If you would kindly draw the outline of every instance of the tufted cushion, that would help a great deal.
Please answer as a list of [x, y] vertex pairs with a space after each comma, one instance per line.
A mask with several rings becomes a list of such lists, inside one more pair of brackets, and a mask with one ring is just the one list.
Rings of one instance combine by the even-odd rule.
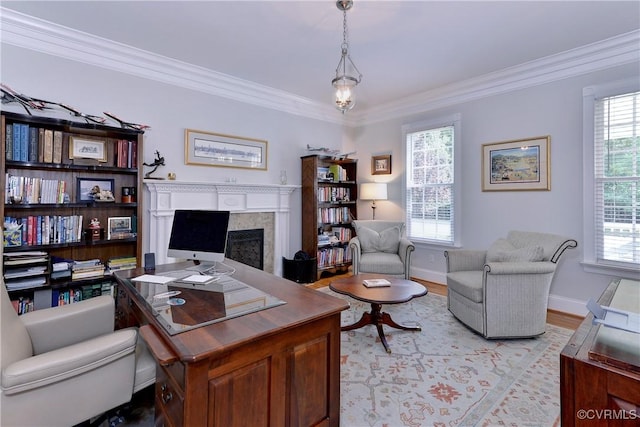
[[498, 239], [487, 249], [486, 262], [536, 262], [544, 260], [544, 249], [540, 246], [528, 246], [517, 248], [511, 244], [507, 239]]
[[376, 252], [397, 253], [399, 248], [399, 243], [401, 235], [400, 227], [391, 227], [380, 232], [380, 233], [370, 228], [361, 226], [356, 229], [357, 235], [360, 241], [361, 248], [363, 253], [372, 252]]

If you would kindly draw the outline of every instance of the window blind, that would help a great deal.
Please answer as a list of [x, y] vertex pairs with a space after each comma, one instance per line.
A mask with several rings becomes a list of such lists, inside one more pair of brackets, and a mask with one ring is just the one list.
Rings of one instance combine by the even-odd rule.
[[406, 179], [406, 214], [407, 234], [411, 239], [435, 241], [442, 243], [454, 243], [454, 222], [454, 126], [445, 126], [408, 133], [406, 135], [407, 170]]
[[594, 114], [594, 144], [595, 220], [596, 254], [598, 263], [619, 264], [629, 266], [640, 266], [640, 226], [639, 222], [640, 178], [640, 91], [596, 100]]

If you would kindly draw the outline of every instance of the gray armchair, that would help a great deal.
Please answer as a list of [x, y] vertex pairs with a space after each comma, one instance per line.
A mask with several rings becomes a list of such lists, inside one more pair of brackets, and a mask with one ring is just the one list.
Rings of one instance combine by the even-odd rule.
[[548, 297], [551, 284], [560, 257], [566, 249], [578, 247], [575, 240], [552, 234], [522, 231], [510, 231], [506, 239], [499, 239], [486, 250], [456, 250], [444, 251], [447, 262], [447, 278], [448, 310], [460, 321], [486, 338], [502, 338], [533, 337], [545, 332]]
[[0, 306], [1, 362], [0, 395], [1, 412], [0, 426], [61, 426], [68, 427], [90, 419], [129, 401], [133, 393], [155, 383], [155, 363], [135, 328], [114, 331], [114, 297], [103, 296], [60, 307], [39, 310], [18, 316], [12, 305], [4, 284], [0, 283]]
[[415, 249], [414, 244], [405, 237], [405, 222], [377, 220], [353, 220], [356, 236], [349, 241], [352, 256], [353, 274], [366, 273], [372, 273], [385, 274], [410, 279], [411, 254]]

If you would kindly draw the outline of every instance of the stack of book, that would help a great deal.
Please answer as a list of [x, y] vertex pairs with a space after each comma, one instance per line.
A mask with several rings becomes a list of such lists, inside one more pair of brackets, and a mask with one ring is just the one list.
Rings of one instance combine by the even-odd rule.
[[92, 260], [80, 261], [75, 261], [72, 267], [72, 280], [76, 280], [96, 278], [104, 276], [104, 266], [99, 259], [90, 259]]
[[120, 270], [132, 269], [137, 267], [137, 258], [134, 256], [124, 256], [120, 257], [115, 257], [108, 260], [107, 265], [108, 271], [112, 273], [112, 272]]
[[72, 271], [71, 272], [71, 267], [73, 263], [72, 261], [63, 260], [56, 257], [52, 257], [52, 268], [51, 279], [53, 280], [70, 279]]
[[4, 280], [8, 291], [32, 288], [43, 286], [47, 283], [46, 277], [48, 260], [48, 256], [47, 252], [37, 251], [26, 251], [22, 252], [16, 252], [4, 254], [3, 261]]

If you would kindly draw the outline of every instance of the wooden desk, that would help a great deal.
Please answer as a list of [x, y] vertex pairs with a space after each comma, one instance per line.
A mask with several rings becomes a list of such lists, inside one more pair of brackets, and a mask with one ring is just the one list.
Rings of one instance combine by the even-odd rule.
[[[592, 325], [593, 315], [589, 314], [581, 324], [562, 351], [560, 356], [561, 394], [561, 423], [563, 427], [584, 426], [640, 426], [640, 335], [597, 325]], [[600, 305], [636, 312], [640, 303], [640, 282], [621, 279], [611, 282], [598, 301]]]
[[[340, 312], [348, 308], [347, 302], [227, 259], [224, 263], [235, 268], [234, 278], [283, 300], [286, 304], [172, 335], [167, 334], [153, 316], [130, 279], [145, 273], [142, 268], [117, 272], [119, 326], [142, 324], [140, 331], [158, 363], [156, 383], [156, 425], [225, 427], [282, 426], [339, 426], [340, 400]], [[183, 269], [192, 263], [157, 266], [156, 272]]]

